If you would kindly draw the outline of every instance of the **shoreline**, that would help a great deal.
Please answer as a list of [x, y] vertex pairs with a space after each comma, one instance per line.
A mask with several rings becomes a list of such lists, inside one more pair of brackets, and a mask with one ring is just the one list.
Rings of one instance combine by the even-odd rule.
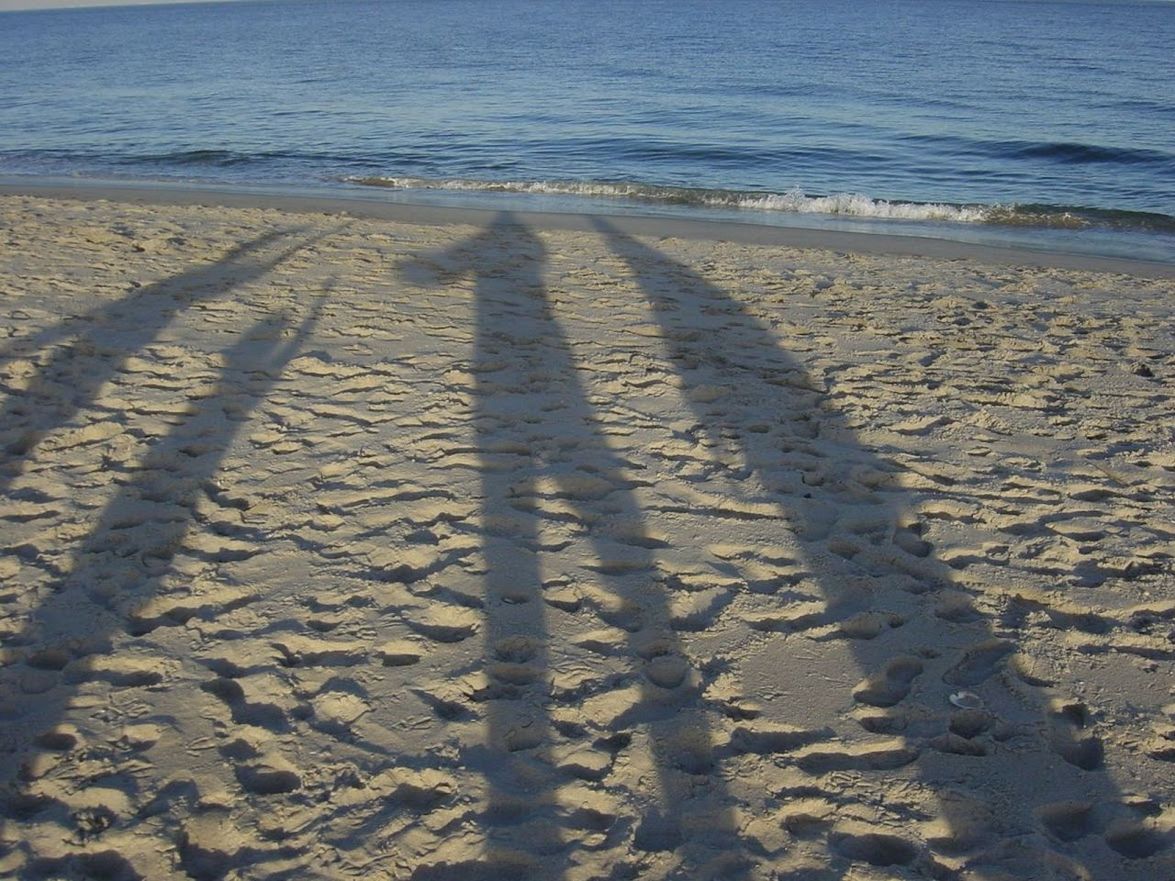
[[292, 213], [336, 214], [358, 218], [436, 226], [486, 223], [504, 211], [526, 226], [551, 231], [590, 232], [601, 217], [627, 234], [842, 252], [875, 256], [915, 257], [942, 260], [968, 260], [996, 266], [1022, 266], [1124, 274], [1147, 278], [1175, 278], [1175, 264], [1137, 258], [1098, 255], [883, 232], [874, 233], [799, 226], [778, 226], [747, 222], [625, 213], [558, 212], [447, 206], [407, 201], [386, 201], [374, 197], [274, 187], [236, 187], [223, 185], [172, 184], [165, 182], [24, 180], [0, 177], [0, 196], [20, 196], [164, 206], [208, 206], [271, 209]]

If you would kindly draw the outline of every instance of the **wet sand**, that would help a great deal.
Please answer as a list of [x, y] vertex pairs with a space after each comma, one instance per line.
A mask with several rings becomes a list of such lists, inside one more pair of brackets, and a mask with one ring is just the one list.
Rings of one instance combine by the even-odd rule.
[[0, 195], [0, 407], [0, 872], [18, 877], [547, 879], [772, 878], [1166, 879], [1175, 877], [1175, 631], [1172, 281], [1170, 267], [957, 245], [629, 219], [364, 209], [201, 194], [79, 199]]

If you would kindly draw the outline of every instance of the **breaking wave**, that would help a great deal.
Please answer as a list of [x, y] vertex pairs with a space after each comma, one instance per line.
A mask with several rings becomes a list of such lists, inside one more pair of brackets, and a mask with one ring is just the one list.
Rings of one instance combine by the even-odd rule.
[[983, 222], [986, 209], [980, 207], [897, 202], [875, 200], [861, 194], [840, 194], [825, 196], [809, 196], [796, 188], [780, 194], [745, 191], [662, 186], [620, 182], [534, 181], [487, 181], [468, 179], [427, 179], [407, 177], [359, 177], [346, 179], [349, 183], [402, 190], [435, 190], [557, 195], [604, 198], [689, 206], [775, 211], [802, 214], [819, 214], [886, 219], [947, 221], [952, 222]]
[[853, 193], [811, 195], [797, 189], [779, 193], [650, 185], [642, 183], [586, 181], [493, 181], [459, 178], [431, 179], [426, 178], [369, 176], [344, 178], [350, 184], [407, 191], [414, 190], [555, 195], [625, 200], [650, 203], [805, 214], [815, 214], [867, 219], [991, 224], [1060, 229], [1103, 227], [1175, 233], [1175, 218], [1164, 214], [1043, 205], [986, 205], [889, 201]]

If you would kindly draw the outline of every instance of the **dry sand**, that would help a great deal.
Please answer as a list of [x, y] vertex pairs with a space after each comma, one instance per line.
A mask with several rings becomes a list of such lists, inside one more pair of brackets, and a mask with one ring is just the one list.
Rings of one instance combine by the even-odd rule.
[[542, 229], [502, 214], [484, 223], [430, 225], [242, 207], [159, 206], [12, 195], [0, 197], [0, 634], [0, 875], [26, 878], [465, 879], [1175, 879], [1175, 471], [1171, 278], [1067, 268], [634, 235], [618, 220], [595, 220], [592, 230]]

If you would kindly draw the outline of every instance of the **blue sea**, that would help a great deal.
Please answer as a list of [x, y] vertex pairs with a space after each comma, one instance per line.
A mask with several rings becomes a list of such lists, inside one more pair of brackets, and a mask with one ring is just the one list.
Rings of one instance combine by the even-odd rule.
[[824, 226], [1005, 242], [1175, 261], [1175, 2], [1036, 2], [1032, 0], [273, 0], [0, 13], [0, 176], [135, 180], [335, 192], [397, 201], [615, 213], [678, 214], [783, 225]]

